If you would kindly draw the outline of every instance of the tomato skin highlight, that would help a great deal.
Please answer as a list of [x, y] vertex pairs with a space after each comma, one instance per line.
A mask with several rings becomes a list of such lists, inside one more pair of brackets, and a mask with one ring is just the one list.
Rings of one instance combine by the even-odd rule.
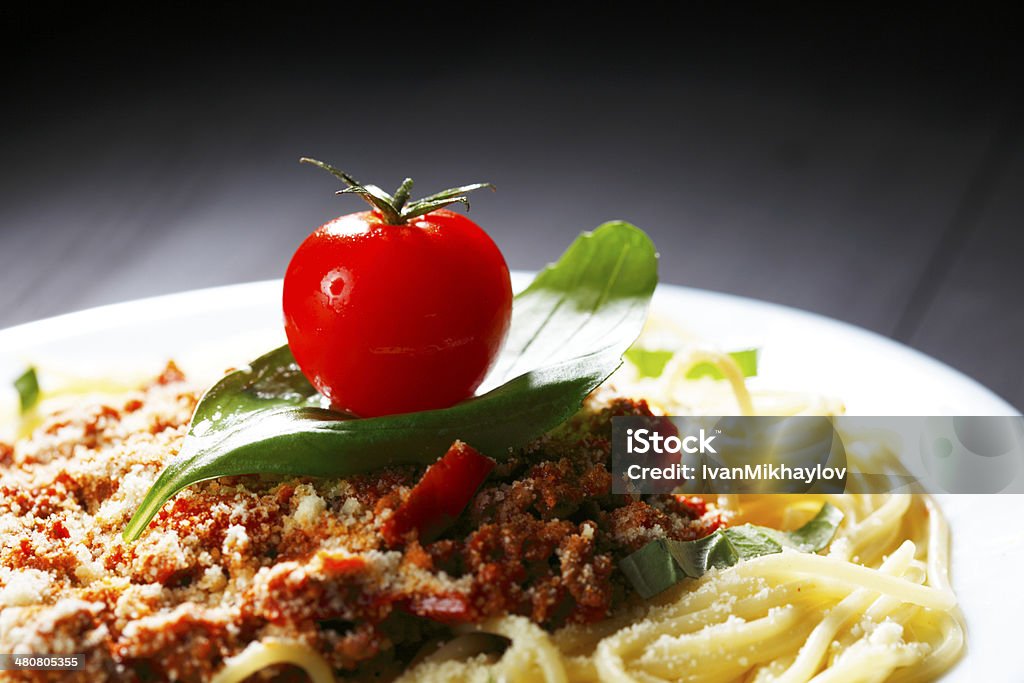
[[385, 225], [374, 211], [340, 216], [317, 229], [299, 246], [285, 274], [283, 302], [287, 339], [298, 364], [308, 379], [337, 409], [368, 417], [448, 407], [473, 395], [494, 362], [507, 333], [511, 314], [512, 292], [507, 264], [491, 238], [466, 216], [441, 209], [399, 225]]

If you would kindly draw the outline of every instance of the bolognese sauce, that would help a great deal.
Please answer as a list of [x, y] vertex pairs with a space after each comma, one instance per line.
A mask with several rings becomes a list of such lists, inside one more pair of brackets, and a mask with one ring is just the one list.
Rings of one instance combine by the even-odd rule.
[[[662, 495], [634, 499], [610, 495], [610, 416], [651, 414], [646, 403], [619, 397], [593, 396], [574, 419], [495, 466], [459, 516], [434, 538], [421, 538], [414, 532], [389, 536], [382, 531], [422, 478], [424, 468], [402, 467], [334, 480], [246, 476], [215, 479], [187, 489], [166, 505], [135, 544], [124, 543], [119, 532], [161, 469], [179, 448], [198, 394], [172, 366], [157, 381], [118, 404], [73, 408], [50, 416], [29, 439], [0, 447], [0, 606], [4, 606], [0, 650], [86, 654], [86, 671], [63, 673], [85, 680], [204, 680], [252, 641], [277, 636], [300, 640], [321, 653], [337, 671], [400, 671], [425, 641], [451, 634], [451, 627], [505, 614], [522, 615], [549, 629], [604, 619], [632, 596], [617, 561], [654, 538], [696, 539], [714, 531], [723, 520], [699, 500]], [[8, 672], [12, 675], [44, 677], [46, 672]]]

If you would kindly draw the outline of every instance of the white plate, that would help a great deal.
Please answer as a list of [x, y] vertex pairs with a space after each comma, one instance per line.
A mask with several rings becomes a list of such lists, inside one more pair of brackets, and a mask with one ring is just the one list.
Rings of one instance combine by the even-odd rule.
[[[1018, 415], [1014, 408], [970, 378], [927, 356], [860, 328], [786, 307], [727, 295], [665, 285], [658, 288], [652, 310], [726, 349], [754, 346], [762, 349], [758, 381], [760, 386], [811, 391], [841, 397], [852, 415]], [[36, 322], [0, 331], [0, 409], [11, 415], [16, 397], [5, 381], [19, 374], [27, 363], [80, 374], [129, 376], [155, 372], [172, 357], [191, 375], [212, 378], [228, 366], [238, 366], [282, 341], [279, 280], [194, 291], [102, 307]], [[945, 680], [955, 682], [978, 680], [1024, 681], [1024, 658], [1015, 655], [1017, 631], [1011, 619], [1024, 611], [1024, 590], [1016, 589], [1020, 569], [1024, 567], [1024, 534], [1015, 523], [1024, 509], [1024, 497], [949, 495], [940, 500], [953, 528], [953, 580], [968, 624], [969, 654]], [[523, 287], [529, 276], [517, 272], [513, 283]]]

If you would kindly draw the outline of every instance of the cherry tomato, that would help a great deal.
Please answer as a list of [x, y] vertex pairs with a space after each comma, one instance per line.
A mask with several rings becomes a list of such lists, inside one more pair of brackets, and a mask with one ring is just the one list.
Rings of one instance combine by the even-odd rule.
[[283, 302], [286, 336], [295, 359], [309, 381], [338, 409], [367, 417], [448, 407], [473, 395], [497, 357], [509, 327], [512, 297], [508, 268], [497, 246], [481, 228], [465, 216], [443, 209], [428, 211], [398, 224], [399, 215], [376, 210], [337, 217], [312, 233], [295, 252], [285, 275]]

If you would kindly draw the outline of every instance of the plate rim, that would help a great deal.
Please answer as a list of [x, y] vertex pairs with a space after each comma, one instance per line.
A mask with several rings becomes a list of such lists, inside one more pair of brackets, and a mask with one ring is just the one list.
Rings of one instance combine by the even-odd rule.
[[[11, 348], [22, 347], [30, 340], [41, 336], [50, 339], [76, 336], [100, 329], [131, 314], [134, 322], [160, 321], [168, 316], [162, 304], [175, 303], [178, 311], [182, 301], [190, 300], [189, 313], [200, 313], [223, 309], [232, 296], [262, 290], [280, 289], [282, 279], [266, 279], [240, 283], [187, 290], [101, 305], [31, 321], [0, 329], [0, 354], [8, 353]], [[754, 305], [770, 313], [796, 318], [815, 326], [858, 338], [889, 354], [895, 354], [917, 365], [941, 373], [964, 388], [968, 388], [975, 397], [990, 405], [990, 414], [1021, 415], [1021, 411], [997, 393], [964, 372], [924, 352], [861, 326], [804, 309], [751, 297], [669, 283], [659, 283], [653, 300], [674, 296], [695, 296], [711, 301], [717, 300], [731, 306]], [[511, 273], [514, 289], [522, 288], [535, 273], [514, 269]]]

